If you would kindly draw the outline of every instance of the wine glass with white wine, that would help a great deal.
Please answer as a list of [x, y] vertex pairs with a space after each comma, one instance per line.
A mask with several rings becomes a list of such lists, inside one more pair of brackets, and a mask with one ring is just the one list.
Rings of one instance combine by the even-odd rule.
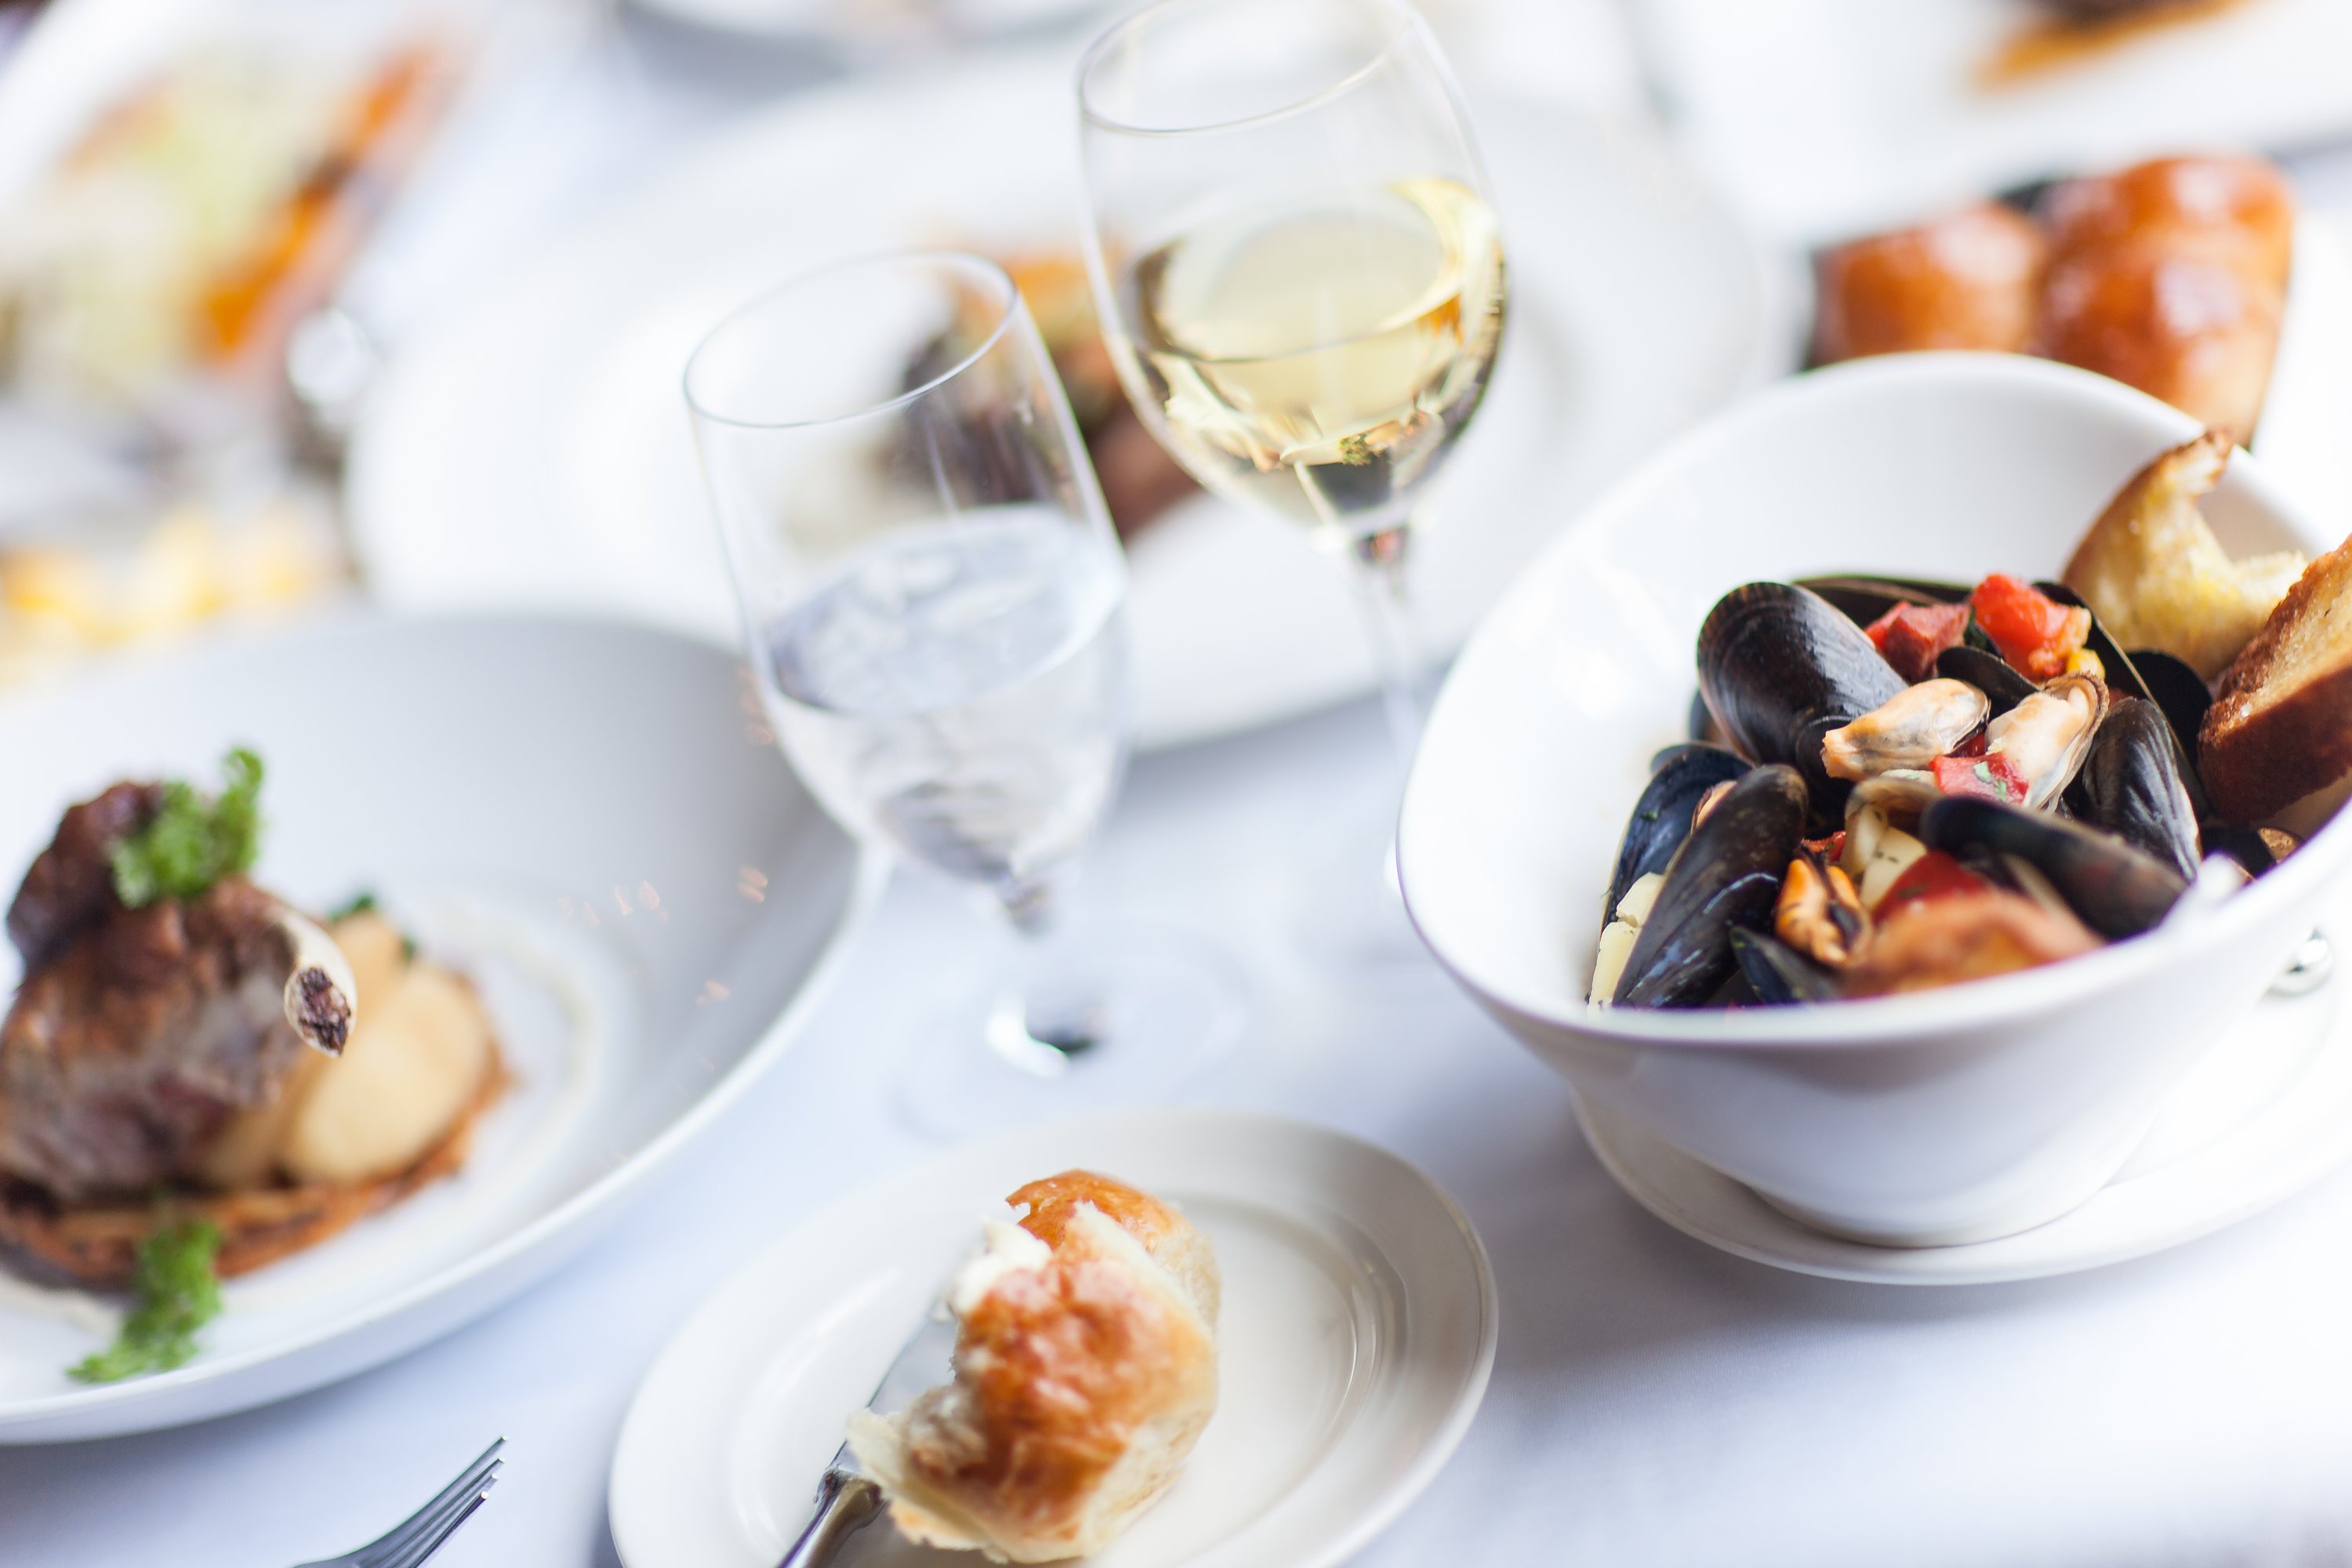
[[[1500, 227], [1451, 77], [1425, 23], [1403, 0], [1160, 0], [1116, 25], [1087, 49], [1077, 72], [1090, 269], [1108, 339], [1131, 401], [1171, 454], [1213, 493], [1296, 522], [1349, 572], [1363, 613], [1401, 761], [1417, 740], [1429, 671], [1405, 595], [1409, 545], [1439, 474], [1480, 404], [1501, 342], [1507, 289]], [[1360, 849], [1366, 877], [1389, 846], [1397, 784], [1383, 781], [1378, 844]]]

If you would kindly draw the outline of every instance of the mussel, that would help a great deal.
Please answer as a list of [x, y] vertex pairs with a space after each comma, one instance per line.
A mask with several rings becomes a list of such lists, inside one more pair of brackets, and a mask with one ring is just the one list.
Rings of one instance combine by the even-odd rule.
[[1608, 889], [1602, 917], [1604, 924], [1614, 915], [1627, 889], [1643, 875], [1664, 870], [1689, 833], [1696, 803], [1713, 785], [1738, 778], [1751, 764], [1734, 753], [1711, 745], [1690, 743], [1668, 748], [1653, 760], [1653, 773], [1629, 819]]
[[[2116, 642], [2094, 614], [2084, 647], [2100, 659], [2105, 683], [2117, 693], [2152, 700], [2153, 696], [2134, 662]], [[2062, 583], [2045, 580], [2035, 582], [2032, 586], [2050, 599], [2065, 605], [2088, 608], [2080, 595]]]
[[2110, 691], [2098, 677], [2076, 672], [2051, 679], [1986, 727], [1988, 752], [2002, 755], [2027, 787], [2023, 805], [2032, 809], [2053, 805], [2081, 772], [2110, 705]]
[[2187, 779], [2192, 776], [2169, 722], [2151, 702], [2126, 696], [2116, 700], [2094, 736], [2080, 775], [2067, 799], [2076, 818], [2111, 833], [2171, 868], [2184, 880], [2194, 880], [2201, 853], [2198, 811]]
[[1959, 604], [1969, 598], [1969, 584], [1927, 580], [1896, 578], [1858, 574], [1845, 574], [1797, 579], [1796, 585], [1816, 594], [1860, 625], [1867, 626], [1895, 607], [1906, 604], [1932, 605]]
[[2009, 711], [2036, 690], [2034, 683], [2006, 662], [1998, 653], [1965, 644], [1944, 650], [1937, 659], [1936, 675], [1963, 681], [1982, 692], [1990, 701], [1991, 716], [1997, 717]]
[[1739, 969], [1758, 1000], [1767, 1005], [1833, 1001], [1840, 995], [1839, 983], [1832, 973], [1768, 933], [1737, 928], [1729, 933], [1729, 941]]
[[1685, 840], [1665, 869], [1664, 881], [1628, 955], [1613, 1000], [1620, 1005], [1656, 1007], [1696, 1006], [1708, 1001], [1738, 963], [1729, 941], [1733, 929], [1759, 929], [1769, 917], [1783, 870], [1798, 851], [1806, 808], [1806, 786], [1794, 767], [1768, 763], [1743, 773]]
[[2111, 834], [2040, 812], [2022, 810], [1981, 798], [1953, 796], [1937, 802], [1922, 816], [1919, 837], [1928, 846], [1999, 874], [2003, 859], [2020, 860], [2038, 873], [2089, 928], [2112, 940], [2136, 935], [2158, 924], [2186, 888], [2188, 881], [2170, 867]]
[[1858, 782], [1896, 769], [1927, 769], [1976, 734], [1991, 714], [1986, 694], [1960, 680], [1939, 677], [1909, 686], [1874, 710], [1825, 733], [1822, 742], [1822, 766], [1834, 777]]
[[[2205, 714], [2212, 700], [2211, 689], [2192, 667], [2180, 658], [2158, 649], [2140, 649], [2128, 654], [2150, 698], [2170, 723], [2186, 756], [2194, 756]], [[2191, 780], [2192, 795], [2202, 795], [2200, 787]]]
[[1832, 832], [1841, 821], [1849, 784], [1828, 776], [1822, 761], [1822, 736], [1888, 701], [1908, 684], [1882, 657], [1860, 626], [1820, 595], [1791, 584], [1762, 581], [1736, 589], [1716, 604], [1699, 632], [1697, 660], [1702, 695], [1736, 750], [1759, 763], [1791, 764], [1800, 770], [1814, 832]]

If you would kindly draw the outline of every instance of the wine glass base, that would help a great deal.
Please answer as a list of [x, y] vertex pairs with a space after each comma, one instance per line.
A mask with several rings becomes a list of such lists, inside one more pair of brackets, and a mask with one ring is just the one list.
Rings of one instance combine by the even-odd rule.
[[934, 1134], [951, 1136], [1113, 1108], [1160, 1103], [1214, 1067], [1239, 1042], [1249, 1014], [1248, 986], [1236, 965], [1215, 946], [1174, 928], [1123, 921], [1088, 923], [1081, 933], [1056, 938], [1025, 985], [1017, 974], [961, 995], [925, 1020], [900, 1069], [898, 1106], [909, 1121]]

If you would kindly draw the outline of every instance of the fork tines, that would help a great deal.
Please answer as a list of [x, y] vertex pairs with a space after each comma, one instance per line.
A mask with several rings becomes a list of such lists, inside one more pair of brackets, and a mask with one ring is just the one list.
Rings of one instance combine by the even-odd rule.
[[352, 1568], [415, 1568], [431, 1556], [481, 1503], [497, 1480], [505, 1440], [500, 1438], [494, 1442], [454, 1481], [392, 1531], [352, 1555]]

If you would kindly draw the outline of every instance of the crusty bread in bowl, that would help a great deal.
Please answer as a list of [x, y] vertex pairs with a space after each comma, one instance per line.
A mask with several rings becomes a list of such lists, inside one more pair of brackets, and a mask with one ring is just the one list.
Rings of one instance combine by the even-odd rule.
[[2199, 763], [2209, 794], [2222, 815], [2241, 822], [2258, 822], [2352, 773], [2352, 540], [2313, 562], [2222, 675], [2200, 733]]
[[953, 1383], [928, 1391], [908, 1409], [887, 1418], [862, 1412], [850, 1417], [849, 1441], [859, 1461], [889, 1496], [894, 1521], [908, 1537], [935, 1547], [981, 1551], [996, 1560], [1036, 1563], [1098, 1552], [1171, 1485], [1216, 1405], [1218, 1270], [1209, 1243], [1174, 1209], [1128, 1185], [1087, 1172], [1072, 1172], [1023, 1187], [1008, 1200], [1027, 1211], [1018, 1225], [992, 1225], [988, 1248], [959, 1275], [948, 1303], [961, 1321]]

